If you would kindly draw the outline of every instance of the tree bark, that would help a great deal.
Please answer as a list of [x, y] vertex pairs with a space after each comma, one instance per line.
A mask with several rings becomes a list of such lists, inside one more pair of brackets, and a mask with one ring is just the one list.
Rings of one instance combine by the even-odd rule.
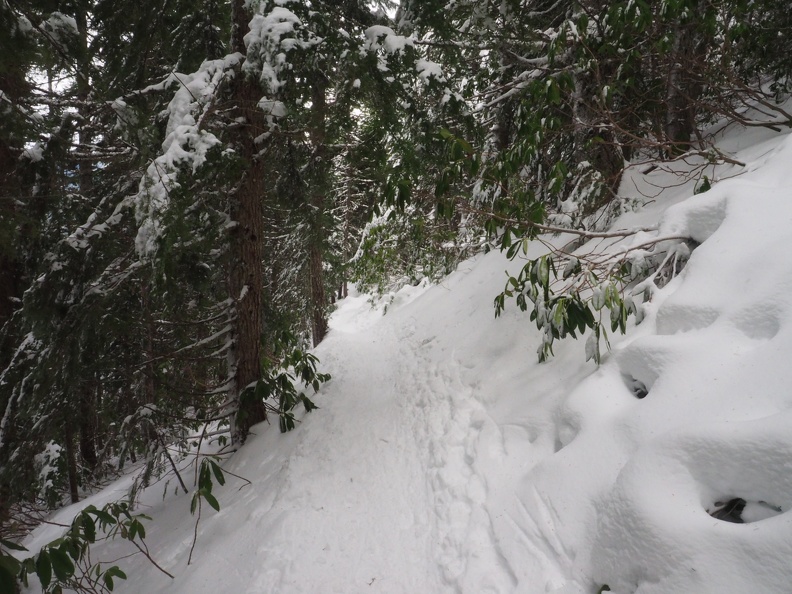
[[[235, 308], [234, 325], [229, 356], [229, 392], [236, 406], [231, 429], [232, 444], [239, 445], [245, 441], [252, 425], [266, 420], [267, 416], [264, 402], [255, 398], [246, 388], [261, 378], [261, 352], [263, 284], [262, 245], [264, 235], [262, 206], [265, 166], [254, 139], [267, 130], [266, 116], [257, 106], [262, 94], [259, 84], [251, 77], [240, 74], [233, 83], [231, 99], [240, 125], [233, 132], [233, 145], [245, 166], [242, 178], [230, 197], [230, 216], [235, 225], [231, 230], [228, 281], [229, 293]], [[243, 54], [245, 49], [243, 38], [248, 29], [249, 15], [242, 0], [232, 0], [232, 49]]]
[[65, 448], [67, 464], [67, 472], [69, 487], [70, 498], [72, 504], [79, 502], [79, 500], [76, 453], [74, 445], [74, 437], [72, 428], [68, 419], [65, 420]]
[[322, 72], [317, 72], [312, 85], [312, 124], [310, 133], [313, 149], [310, 199], [312, 226], [309, 253], [310, 296], [313, 345], [318, 345], [325, 337], [328, 329], [327, 314], [327, 300], [324, 275], [324, 246], [326, 241], [325, 214], [326, 193], [328, 189], [329, 169], [330, 164], [328, 159], [326, 143], [326, 126], [327, 106], [325, 93], [327, 83]]
[[[0, 329], [8, 322], [21, 304], [22, 289], [23, 265], [18, 256], [18, 247], [13, 237], [21, 215], [18, 211], [17, 200], [3, 199], [0, 203], [0, 225], [2, 232], [8, 239], [0, 244]], [[18, 169], [19, 165], [20, 143], [13, 140], [13, 128], [15, 123], [12, 118], [6, 117], [0, 124], [0, 196], [21, 198], [21, 186]], [[18, 68], [10, 69], [0, 73], [0, 91], [13, 103], [17, 103], [30, 92], [20, 64]], [[10, 344], [0, 346], [0, 364], [4, 369], [11, 359]]]
[[80, 401], [80, 453], [83, 460], [91, 471], [96, 468], [98, 461], [96, 442], [96, 437], [98, 425], [97, 410], [98, 381], [93, 379], [83, 388]]

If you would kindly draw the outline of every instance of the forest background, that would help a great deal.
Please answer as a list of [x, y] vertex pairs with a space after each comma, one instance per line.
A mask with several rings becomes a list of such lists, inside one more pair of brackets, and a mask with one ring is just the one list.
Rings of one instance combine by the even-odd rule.
[[[347, 295], [349, 284], [385, 298], [404, 285], [439, 280], [471, 254], [495, 248], [520, 258], [539, 233], [570, 231], [583, 240], [605, 235], [610, 220], [635, 206], [617, 195], [625, 169], [675, 160], [741, 165], [717, 150], [702, 130], [720, 120], [781, 130], [792, 123], [782, 104], [789, 94], [791, 16], [790, 3], [766, 0], [569, 1], [561, 0], [244, 1], [240, 0], [53, 1], [1, 0], [0, 5], [0, 471], [0, 536], [4, 540], [0, 577], [57, 569], [54, 584], [68, 583], [92, 533], [84, 524], [40, 566], [15, 564], [5, 551], [48, 510], [77, 500], [130, 464], [142, 464], [134, 493], [190, 455], [195, 432], [227, 454], [241, 447], [252, 425], [273, 418], [284, 432], [295, 427], [295, 407], [314, 408], [309, 393], [329, 378], [309, 349], [323, 340], [334, 301]], [[623, 256], [573, 257], [571, 244], [532, 260], [494, 291], [497, 312], [513, 297], [544, 335], [539, 358], [551, 357], [554, 341], [591, 330], [586, 355], [598, 362], [609, 332], [624, 331], [628, 317], [642, 315], [635, 287], [648, 291], [667, 282], [696, 245], [690, 237], [661, 237]], [[206, 463], [197, 500], [216, 504], [210, 487], [223, 473]], [[126, 506], [91, 521], [134, 525]], [[699, 192], [710, 187], [702, 167], [687, 175], [699, 175]]]

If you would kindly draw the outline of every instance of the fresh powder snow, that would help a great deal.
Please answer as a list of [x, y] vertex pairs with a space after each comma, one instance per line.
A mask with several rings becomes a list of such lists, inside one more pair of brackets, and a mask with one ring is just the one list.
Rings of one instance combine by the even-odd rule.
[[[792, 584], [792, 259], [789, 254], [792, 229], [792, 138], [762, 130], [720, 131], [719, 148], [745, 164], [695, 168], [693, 164], [629, 169], [621, 188], [637, 206], [614, 223], [619, 228], [656, 226], [656, 236], [688, 236], [695, 242], [686, 268], [644, 303], [645, 319], [622, 336], [610, 336], [612, 349], [598, 366], [585, 362], [585, 338], [557, 343], [553, 360], [536, 363], [541, 334], [513, 303], [495, 320], [492, 300], [522, 263], [493, 252], [468, 260], [437, 286], [406, 287], [391, 297], [386, 316], [363, 295], [354, 294], [338, 304], [327, 339], [314, 351], [332, 378], [313, 399], [320, 409], [304, 416], [296, 431], [280, 435], [276, 425], [257, 425], [244, 448], [223, 463], [228, 482], [213, 489], [222, 507], [218, 513], [204, 504], [190, 566], [196, 517], [190, 515], [190, 495], [177, 495], [166, 477], [144, 492], [137, 509], [154, 519], [146, 524], [151, 556], [175, 578], [168, 578], [139, 554], [118, 561], [130, 579], [115, 583], [118, 593], [337, 593], [534, 593], [595, 594], [605, 586], [619, 594], [790, 592]], [[121, 541], [97, 544], [92, 559], [113, 561], [133, 552]], [[100, 504], [123, 496], [132, 480], [128, 476], [78, 505]], [[25, 541], [32, 550], [58, 535], [58, 527], [43, 525]], [[703, 173], [713, 182], [708, 192], [692, 195]], [[390, 31], [371, 31], [370, 43], [389, 43]], [[61, 510], [53, 519], [67, 522], [75, 506]]]

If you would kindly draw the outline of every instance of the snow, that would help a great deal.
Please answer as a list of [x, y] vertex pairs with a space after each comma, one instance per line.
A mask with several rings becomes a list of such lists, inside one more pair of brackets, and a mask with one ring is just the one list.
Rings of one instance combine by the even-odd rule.
[[391, 28], [381, 25], [376, 25], [368, 28], [363, 32], [366, 39], [364, 49], [370, 51], [374, 51], [382, 49], [388, 54], [397, 54], [404, 51], [406, 47], [413, 47], [415, 41], [412, 37], [399, 35], [394, 32]]
[[28, 144], [20, 155], [19, 159], [27, 159], [34, 163], [41, 162], [44, 158], [44, 148], [42, 144], [38, 142]]
[[303, 31], [301, 21], [297, 15], [282, 6], [276, 6], [266, 13], [266, 7], [263, 3], [259, 8], [263, 13], [254, 15], [249, 25], [250, 31], [245, 35], [244, 40], [247, 47], [247, 56], [243, 69], [258, 76], [266, 89], [274, 96], [285, 83], [279, 76], [290, 69], [287, 54], [293, 50], [307, 49], [320, 43], [322, 39], [309, 34], [307, 41], [296, 38], [298, 31]]
[[56, 42], [60, 42], [67, 41], [70, 36], [75, 37], [79, 34], [77, 25], [74, 18], [57, 11], [51, 13], [49, 17], [42, 23], [42, 28], [47, 31], [48, 35], [52, 36]]
[[[509, 262], [496, 251], [465, 262], [438, 286], [406, 287], [392, 298], [386, 316], [355, 291], [333, 313], [330, 334], [315, 352], [333, 379], [313, 398], [320, 409], [305, 416], [296, 431], [280, 436], [276, 426], [259, 425], [243, 449], [224, 463], [225, 469], [251, 482], [231, 478], [213, 491], [223, 507], [217, 514], [205, 506], [191, 566], [187, 565], [195, 519], [189, 515], [189, 496], [164, 494], [161, 482], [143, 493], [139, 510], [153, 517], [146, 530], [152, 556], [176, 578], [167, 578], [138, 555], [122, 563], [130, 579], [115, 585], [118, 592], [208, 593], [212, 592], [333, 593], [595, 593], [605, 584], [618, 593], [783, 593], [792, 581], [792, 365], [792, 260], [788, 255], [792, 225], [792, 189], [788, 182], [792, 138], [731, 129], [723, 133], [720, 146], [746, 164], [692, 169], [689, 163], [685, 184], [665, 166], [642, 174], [639, 166], [627, 174], [622, 193], [646, 204], [622, 215], [615, 227], [652, 227], [631, 241], [685, 234], [699, 243], [681, 274], [651, 296], [641, 325], [630, 325], [625, 337], [611, 336], [612, 350], [598, 367], [585, 362], [585, 339], [557, 343], [553, 360], [538, 365], [535, 354], [542, 336], [513, 303], [495, 320], [491, 300], [522, 262]], [[738, 498], [744, 501], [743, 523], [728, 522], [709, 514]], [[97, 545], [93, 560], [120, 558], [126, 550], [119, 541]], [[42, 526], [27, 543], [37, 546], [58, 535], [56, 527]], [[711, 191], [693, 196], [693, 187], [704, 171], [713, 182]], [[123, 490], [127, 477], [95, 497], [106, 501]]]
[[444, 81], [445, 78], [442, 72], [442, 67], [437, 63], [427, 60], [423, 58], [419, 58], [416, 63], [416, 71], [419, 77], [422, 81], [427, 82], [432, 78], [434, 78], [438, 81]]
[[[174, 83], [179, 85], [166, 110], [168, 117], [166, 136], [161, 148], [162, 153], [149, 164], [139, 186], [138, 193], [133, 197], [136, 219], [139, 225], [135, 242], [138, 255], [145, 258], [157, 253], [159, 239], [162, 233], [162, 219], [170, 204], [169, 191], [178, 185], [178, 168], [188, 166], [194, 172], [205, 163], [208, 151], [221, 142], [215, 135], [200, 128], [201, 120], [214, 103], [216, 90], [225, 78], [232, 76], [232, 70], [241, 58], [237, 53], [221, 59], [204, 61], [197, 72], [187, 75], [174, 72], [158, 87]], [[114, 101], [114, 109], [123, 109], [122, 102]]]

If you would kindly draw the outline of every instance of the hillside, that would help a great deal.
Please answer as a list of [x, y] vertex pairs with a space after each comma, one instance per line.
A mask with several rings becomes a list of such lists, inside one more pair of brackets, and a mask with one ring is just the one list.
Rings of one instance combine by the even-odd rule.
[[[614, 228], [657, 225], [659, 234], [690, 236], [697, 244], [684, 270], [645, 303], [645, 319], [622, 336], [611, 336], [611, 348], [600, 366], [585, 362], [585, 340], [559, 342], [549, 363], [535, 361], [541, 338], [528, 317], [512, 304], [495, 320], [491, 301], [507, 280], [503, 272], [520, 266], [494, 251], [465, 262], [438, 286], [407, 287], [394, 296], [385, 316], [362, 294], [340, 301], [327, 339], [314, 351], [332, 378], [314, 398], [320, 409], [304, 416], [297, 430], [281, 436], [276, 426], [258, 425], [243, 449], [223, 464], [229, 482], [214, 489], [222, 510], [203, 509], [191, 565], [187, 565], [195, 527], [188, 496], [163, 495], [164, 480], [146, 490], [139, 509], [153, 518], [146, 534], [152, 557], [176, 579], [167, 578], [140, 555], [120, 561], [130, 579], [116, 583], [117, 592], [210, 593], [591, 593], [605, 585], [617, 593], [786, 593], [792, 581], [790, 515], [792, 504], [792, 260], [788, 254], [792, 224], [792, 186], [788, 183], [792, 149], [790, 136], [731, 129], [720, 142], [720, 149], [745, 164], [706, 169], [713, 189], [693, 196], [697, 175], [676, 177], [662, 168], [629, 170], [621, 192], [643, 205], [617, 219]], [[131, 552], [114, 541], [95, 547], [94, 560], [115, 559]], [[80, 505], [121, 497], [130, 482], [127, 477]], [[57, 527], [41, 527], [26, 543], [31, 549], [57, 535]], [[62, 519], [75, 512], [68, 507], [57, 515]]]

